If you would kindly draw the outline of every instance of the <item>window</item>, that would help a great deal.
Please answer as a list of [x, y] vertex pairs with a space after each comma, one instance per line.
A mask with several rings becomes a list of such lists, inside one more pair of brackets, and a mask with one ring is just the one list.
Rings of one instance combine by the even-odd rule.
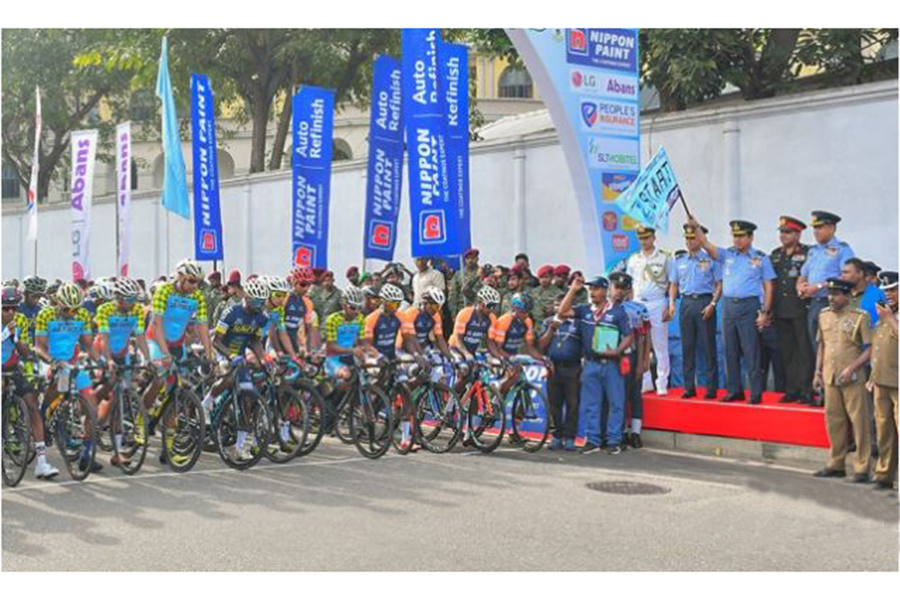
[[134, 159], [131, 159], [130, 165], [131, 175], [131, 190], [134, 191], [138, 189], [138, 170], [137, 165]]
[[18, 199], [20, 196], [20, 184], [15, 170], [12, 166], [5, 162], [2, 165], [2, 199]]
[[349, 144], [344, 139], [336, 138], [333, 143], [333, 161], [340, 161], [352, 159], [352, 150]]
[[507, 67], [502, 74], [499, 81], [499, 97], [504, 98], [533, 98], [533, 83], [529, 74], [523, 69], [511, 67]]

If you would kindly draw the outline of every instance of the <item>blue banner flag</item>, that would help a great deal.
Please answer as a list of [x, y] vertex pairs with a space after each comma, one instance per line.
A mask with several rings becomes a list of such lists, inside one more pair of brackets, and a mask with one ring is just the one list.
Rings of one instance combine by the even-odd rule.
[[314, 268], [327, 268], [329, 200], [331, 167], [333, 147], [334, 91], [304, 85], [293, 98], [292, 211], [292, 264]]
[[471, 248], [471, 224], [469, 186], [469, 89], [468, 48], [463, 45], [445, 43], [440, 46], [441, 69], [440, 88], [446, 102], [449, 177], [453, 208], [456, 216], [456, 224], [458, 240], [458, 248], [461, 253]]
[[507, 33], [523, 58], [542, 95], [558, 133], [576, 193], [590, 272], [602, 273], [614, 270], [639, 248], [635, 232], [638, 223], [634, 218], [622, 212], [615, 202], [617, 197], [637, 176], [640, 169], [639, 38], [637, 29], [607, 29], [574, 28], [570, 29], [510, 29]]
[[176, 114], [175, 103], [168, 68], [168, 59], [167, 38], [163, 36], [159, 66], [156, 94], [162, 103], [162, 141], [165, 160], [164, 167], [162, 206], [186, 219], [190, 218], [190, 209], [185, 164], [182, 152], [179, 124]]
[[643, 224], [665, 233], [668, 229], [668, 219], [671, 208], [678, 200], [681, 194], [671, 163], [664, 148], [660, 148], [656, 155], [640, 173], [635, 180], [616, 200], [616, 205], [625, 213]]
[[439, 83], [441, 35], [438, 29], [402, 29], [402, 76], [403, 106], [409, 162], [409, 178], [412, 256], [417, 257], [458, 255], [460, 251], [457, 236], [457, 217], [453, 205], [447, 157], [446, 114], [446, 99], [441, 93]]
[[370, 123], [364, 239], [364, 257], [389, 261], [393, 260], [397, 236], [397, 225], [402, 192], [403, 150], [404, 133], [402, 109], [401, 62], [389, 56], [379, 56], [374, 62]]
[[192, 151], [194, 170], [193, 184], [194, 202], [194, 229], [195, 259], [203, 261], [223, 260], [224, 256], [222, 224], [221, 222], [214, 97], [208, 78], [205, 74], [192, 74], [191, 81]]

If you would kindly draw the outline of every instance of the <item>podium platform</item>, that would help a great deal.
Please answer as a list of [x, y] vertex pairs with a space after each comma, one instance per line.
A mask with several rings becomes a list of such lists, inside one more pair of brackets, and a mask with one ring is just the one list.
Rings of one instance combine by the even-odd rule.
[[821, 448], [829, 448], [823, 408], [794, 403], [779, 403], [781, 393], [764, 393], [760, 404], [754, 405], [749, 404], [749, 393], [745, 391], [746, 400], [739, 402], [720, 402], [727, 392], [720, 390], [718, 399], [703, 399], [704, 389], [697, 389], [698, 396], [691, 399], [681, 399], [682, 389], [671, 389], [665, 397], [650, 392], [643, 394], [643, 428], [693, 434], [717, 436]]

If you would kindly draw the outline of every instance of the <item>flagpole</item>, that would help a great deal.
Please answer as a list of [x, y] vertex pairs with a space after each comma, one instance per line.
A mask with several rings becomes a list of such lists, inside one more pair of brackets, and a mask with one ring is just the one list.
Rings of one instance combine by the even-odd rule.
[[38, 274], [38, 241], [36, 238], [34, 241], [34, 268], [33, 273], [36, 277]]

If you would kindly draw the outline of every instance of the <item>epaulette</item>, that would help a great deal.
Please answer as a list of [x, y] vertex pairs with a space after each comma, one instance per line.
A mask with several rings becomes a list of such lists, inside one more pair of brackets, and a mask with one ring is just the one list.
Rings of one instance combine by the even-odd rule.
[[834, 312], [832, 308], [829, 306], [825, 306], [827, 307], [822, 308], [820, 312], [820, 313], [829, 312]]

